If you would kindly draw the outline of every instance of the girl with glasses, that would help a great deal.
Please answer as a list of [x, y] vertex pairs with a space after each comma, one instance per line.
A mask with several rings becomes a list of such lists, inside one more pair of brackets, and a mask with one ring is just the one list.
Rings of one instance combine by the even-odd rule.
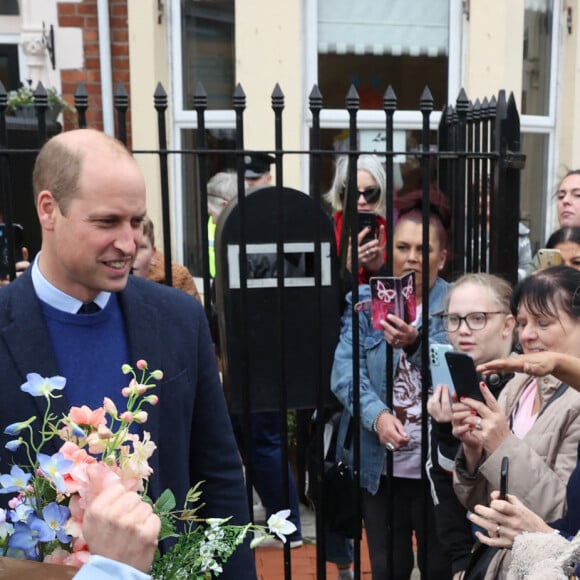
[[[475, 364], [480, 364], [494, 359], [507, 357], [512, 350], [515, 319], [510, 310], [512, 287], [506, 280], [487, 273], [475, 273], [462, 276], [454, 283], [445, 298], [444, 311], [440, 317], [447, 334], [447, 338], [456, 351], [465, 352], [473, 357]], [[448, 385], [433, 385], [434, 391], [428, 402], [428, 410], [432, 418], [431, 453], [427, 466], [432, 486], [432, 492], [436, 498], [435, 519], [440, 540], [451, 560], [454, 579], [459, 579], [466, 567], [474, 541], [470, 524], [466, 517], [466, 511], [455, 495], [451, 474], [454, 460], [460, 443], [451, 433], [451, 398]], [[511, 375], [493, 374], [488, 380], [491, 391], [497, 396]]]
[[[496, 399], [485, 384], [480, 383], [485, 404], [466, 397], [453, 405], [453, 434], [463, 442], [455, 461], [454, 472], [455, 492], [465, 507], [473, 511], [475, 504], [487, 504], [491, 491], [499, 488], [500, 468], [503, 457], [508, 457], [510, 465], [510, 492], [547, 521], [561, 517], [565, 510], [566, 483], [576, 464], [578, 444], [580, 440], [580, 394], [553, 376], [536, 377], [517, 373]], [[511, 309], [516, 321], [519, 342], [525, 354], [549, 351], [580, 357], [580, 300], [576, 292], [580, 285], [580, 271], [564, 266], [557, 266], [539, 271], [518, 284], [513, 293]], [[484, 577], [491, 579], [506, 577], [512, 553], [499, 549], [487, 566]], [[499, 523], [492, 532], [496, 537], [502, 535]]]
[[[375, 213], [375, 234], [370, 236], [372, 230], [368, 227], [363, 228], [358, 234], [358, 284], [368, 283], [369, 278], [378, 271], [385, 261], [386, 233], [386, 221], [384, 217], [386, 210], [386, 176], [384, 167], [379, 158], [374, 155], [363, 154], [357, 158], [357, 183], [356, 200], [357, 212]], [[330, 191], [326, 195], [327, 201], [331, 204], [335, 225], [337, 249], [340, 256], [342, 240], [345, 216], [346, 196], [348, 192], [348, 156], [342, 156], [337, 159], [335, 174]], [[352, 261], [349, 236], [347, 242], [349, 246], [346, 265], [348, 271], [352, 271]]]

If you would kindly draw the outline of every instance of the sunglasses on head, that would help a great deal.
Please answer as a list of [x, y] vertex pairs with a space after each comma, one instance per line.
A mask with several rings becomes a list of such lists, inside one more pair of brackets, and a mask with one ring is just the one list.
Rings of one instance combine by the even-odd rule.
[[[362, 190], [357, 190], [358, 196], [363, 195], [364, 198], [367, 204], [375, 204], [379, 202], [381, 192], [379, 186], [370, 186]], [[346, 191], [346, 187], [343, 191], [342, 196], [344, 199]]]

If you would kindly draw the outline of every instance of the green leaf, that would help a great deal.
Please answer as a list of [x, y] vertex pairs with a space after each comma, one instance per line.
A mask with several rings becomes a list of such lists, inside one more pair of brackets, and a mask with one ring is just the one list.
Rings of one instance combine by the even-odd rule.
[[156, 513], [168, 513], [175, 509], [176, 505], [175, 495], [167, 488], [161, 495], [155, 503], [154, 507]]

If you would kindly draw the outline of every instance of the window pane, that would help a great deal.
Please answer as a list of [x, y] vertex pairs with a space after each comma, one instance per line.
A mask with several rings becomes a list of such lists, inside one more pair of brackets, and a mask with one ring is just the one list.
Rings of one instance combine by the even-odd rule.
[[0, 14], [5, 15], [18, 15], [19, 11], [18, 0], [0, 0]]
[[434, 98], [434, 109], [441, 109], [447, 102], [449, 28], [449, 1], [413, 0], [391, 0], [387, 2], [377, 2], [373, 0], [318, 0], [318, 28], [319, 84], [326, 108], [343, 108], [345, 96], [351, 84], [355, 85], [361, 98], [361, 109], [382, 109], [382, 97], [388, 85], [392, 85], [398, 99], [398, 108], [416, 110], [419, 106], [419, 98], [425, 86], [429, 86]]
[[543, 247], [552, 228], [549, 226], [549, 231], [545, 231], [546, 203], [553, 203], [553, 197], [549, 191], [546, 195], [545, 184], [547, 180], [546, 173], [549, 138], [546, 134], [522, 134], [522, 151], [526, 156], [525, 167], [521, 174], [520, 202], [521, 214], [521, 221], [531, 230], [530, 236], [534, 253], [539, 247]]
[[553, 0], [525, 0], [523, 63], [522, 96], [522, 114], [537, 115], [549, 115], [549, 96], [551, 72], [551, 55], [553, 8]]
[[232, 107], [232, 97], [235, 79], [235, 69], [234, 0], [222, 0], [200, 1], [182, 0], [182, 12], [183, 104], [184, 110], [193, 108], [192, 96], [199, 81], [203, 84], [208, 97], [208, 107], [212, 109], [228, 109]]

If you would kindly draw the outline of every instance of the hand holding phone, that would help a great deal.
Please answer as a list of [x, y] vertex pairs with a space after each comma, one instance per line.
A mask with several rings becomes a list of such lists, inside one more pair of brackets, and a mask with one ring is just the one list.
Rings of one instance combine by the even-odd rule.
[[484, 399], [479, 386], [480, 381], [476, 371], [474, 362], [472, 357], [467, 354], [454, 351], [445, 352], [445, 356], [449, 370], [458, 398], [467, 397], [486, 403]]
[[448, 344], [440, 344], [432, 343], [429, 348], [430, 352], [430, 369], [432, 381], [432, 387], [434, 388], [438, 385], [446, 385], [448, 388], [450, 393], [454, 392], [454, 386], [445, 357], [445, 353], [452, 351], [453, 347]]
[[508, 492], [508, 487], [509, 465], [509, 457], [504, 456], [502, 460], [500, 471], [500, 499], [505, 500]]

